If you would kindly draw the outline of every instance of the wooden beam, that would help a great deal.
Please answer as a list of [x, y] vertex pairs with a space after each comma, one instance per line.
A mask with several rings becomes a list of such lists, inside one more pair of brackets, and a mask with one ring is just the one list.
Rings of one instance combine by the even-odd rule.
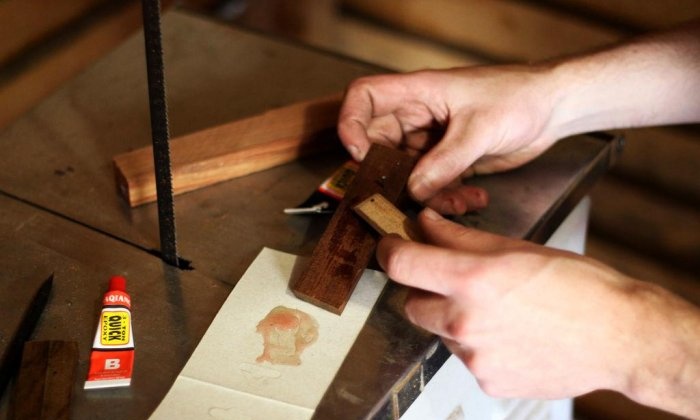
[[137, 2], [129, 2], [125, 7], [91, 25], [69, 43], [36, 60], [32, 66], [15, 78], [2, 81], [0, 88], [0, 129], [33, 107], [64, 83], [111, 50], [141, 27], [141, 5]]
[[70, 341], [30, 341], [24, 347], [20, 372], [15, 387], [12, 403], [10, 409], [10, 420], [30, 419], [47, 420], [68, 420], [70, 416], [70, 405], [79, 353], [77, 343]]
[[654, 188], [664, 193], [678, 197], [690, 205], [700, 205], [700, 182], [698, 182], [698, 163], [700, 159], [700, 131], [692, 128], [668, 128], [649, 128], [627, 129], [622, 132], [626, 140], [624, 151], [612, 171], [628, 180]]
[[535, 3], [501, 0], [388, 0], [379, 2], [372, 0], [343, 0], [342, 5], [407, 31], [483, 54], [488, 57], [501, 61], [517, 61], [538, 60], [599, 47], [616, 41], [625, 35], [624, 31], [587, 21], [576, 16], [557, 12]]
[[361, 165], [355, 178], [315, 248], [308, 264], [299, 277], [292, 279], [291, 290], [297, 297], [337, 314], [342, 312], [364, 270], [370, 261], [377, 241], [351, 209], [374, 193], [380, 193], [392, 202], [396, 202], [399, 198], [415, 162], [414, 158], [398, 150], [374, 144]]
[[662, 2], [654, 1], [624, 0], [617, 0], [612, 2], [608, 0], [546, 0], [553, 3], [576, 10], [580, 10], [599, 15], [609, 21], [614, 20], [643, 29], [657, 29], [680, 23], [700, 17], [700, 3], [696, 0], [666, 0]]
[[[305, 155], [337, 146], [338, 142], [328, 137], [334, 136], [342, 95], [337, 94], [329, 97], [317, 98], [268, 111], [264, 113], [176, 138], [170, 141], [173, 190], [175, 195], [263, 170], [286, 163]], [[120, 192], [132, 207], [145, 203], [155, 201], [156, 193], [152, 147], [149, 146], [116, 156], [114, 162], [118, 187]]]
[[91, 9], [100, 4], [105, 3], [105, 0], [61, 0], [57, 1], [33, 0], [17, 0], [0, 2], [0, 37], [3, 41], [0, 45], [0, 64], [3, 64], [26, 48], [31, 46], [45, 39], [66, 25], [86, 14]]
[[678, 268], [696, 272], [700, 269], [700, 262], [697, 257], [700, 246], [700, 213], [696, 207], [685, 202], [665, 197], [654, 190], [642, 187], [610, 175], [595, 186], [591, 192], [593, 203], [590, 224], [592, 232], [624, 245], [642, 254], [653, 255], [660, 259], [664, 259]]

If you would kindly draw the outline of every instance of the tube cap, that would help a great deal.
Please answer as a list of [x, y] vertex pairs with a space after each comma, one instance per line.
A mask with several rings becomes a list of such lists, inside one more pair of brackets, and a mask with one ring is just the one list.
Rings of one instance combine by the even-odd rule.
[[119, 291], [126, 292], [126, 278], [122, 276], [115, 275], [110, 278], [109, 286], [109, 290], [112, 291]]

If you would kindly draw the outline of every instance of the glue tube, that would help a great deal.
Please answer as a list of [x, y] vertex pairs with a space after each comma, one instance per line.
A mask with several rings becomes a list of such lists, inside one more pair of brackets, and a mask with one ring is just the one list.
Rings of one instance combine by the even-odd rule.
[[134, 345], [131, 321], [131, 301], [129, 296], [126, 292], [126, 278], [119, 276], [112, 276], [109, 283], [109, 291], [104, 295], [102, 308], [90, 358], [90, 367], [84, 389], [93, 389], [130, 386], [134, 356]]

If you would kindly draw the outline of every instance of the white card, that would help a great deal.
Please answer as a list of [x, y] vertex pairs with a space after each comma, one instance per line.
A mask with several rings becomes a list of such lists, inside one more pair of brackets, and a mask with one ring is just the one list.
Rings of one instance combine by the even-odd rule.
[[[236, 418], [241, 419], [310, 418], [369, 315], [386, 282], [386, 275], [366, 269], [341, 316], [337, 315], [295, 298], [288, 286], [296, 256], [264, 248], [232, 291], [169, 392], [151, 418]], [[263, 331], [257, 331], [261, 320], [266, 320], [261, 326]], [[263, 356], [265, 342], [269, 351]], [[283, 364], [270, 363], [269, 359]]]

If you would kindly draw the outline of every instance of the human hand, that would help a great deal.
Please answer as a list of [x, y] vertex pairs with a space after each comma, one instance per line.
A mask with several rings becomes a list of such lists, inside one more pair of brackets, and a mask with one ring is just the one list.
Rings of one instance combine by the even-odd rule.
[[[385, 237], [380, 241], [377, 253], [378, 260], [390, 278], [411, 288], [405, 307], [408, 318], [417, 325], [440, 336], [451, 351], [460, 358], [474, 375], [485, 392], [493, 396], [527, 398], [558, 398], [575, 396], [600, 388], [615, 389], [637, 398], [640, 385], [654, 390], [663, 377], [677, 379], [677, 360], [670, 358], [659, 364], [659, 357], [670, 353], [668, 344], [679, 340], [670, 338], [675, 315], [687, 318], [688, 307], [654, 292], [651, 302], [669, 301], [659, 306], [639, 297], [650, 295], [647, 284], [627, 277], [586, 257], [466, 228], [442, 218], [432, 210], [426, 210], [418, 217], [425, 237], [431, 245], [405, 241], [395, 237]], [[670, 375], [657, 372], [656, 368], [670, 370]]]
[[[557, 137], [546, 129], [554, 100], [544, 83], [541, 68], [520, 66], [477, 67], [403, 74], [374, 76], [358, 79], [349, 86], [340, 114], [338, 129], [342, 142], [355, 159], [362, 160], [373, 141], [423, 154], [408, 181], [409, 192], [418, 200], [443, 213], [461, 214], [466, 209], [485, 205], [486, 197], [472, 190], [456, 189], [454, 181], [463, 176], [501, 171], [518, 166], [534, 158], [553, 143]], [[445, 129], [444, 136], [435, 143], [435, 128]]]

